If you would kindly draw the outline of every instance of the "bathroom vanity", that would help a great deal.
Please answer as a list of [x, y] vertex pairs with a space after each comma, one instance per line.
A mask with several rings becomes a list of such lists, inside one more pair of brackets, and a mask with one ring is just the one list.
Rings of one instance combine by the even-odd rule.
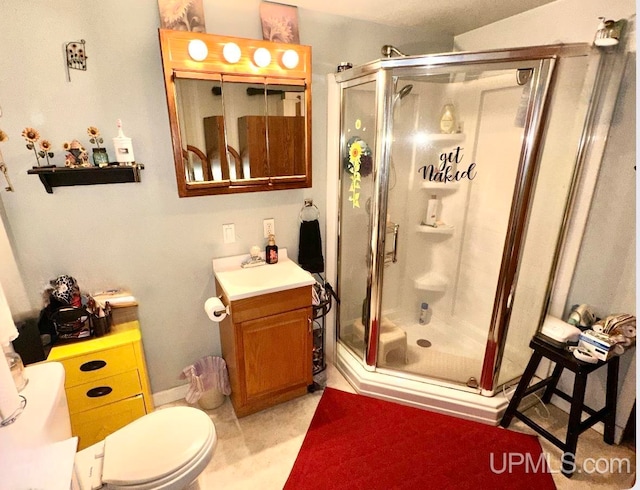
[[103, 439], [108, 435], [140, 417], [154, 410], [138, 321], [131, 321], [113, 325], [110, 333], [104, 336], [72, 343], [54, 345], [46, 361], [57, 361], [63, 364], [66, 373], [65, 388], [70, 413], [72, 433], [79, 438], [78, 449], [83, 449]]
[[308, 386], [312, 384], [312, 286], [315, 282], [312, 275], [287, 258], [286, 249], [280, 249], [279, 263], [251, 268], [241, 268], [240, 264], [246, 255], [213, 260], [217, 294], [229, 308], [229, 315], [219, 323], [222, 353], [227, 364], [232, 392], [230, 398], [237, 416], [242, 417], [307, 393]]

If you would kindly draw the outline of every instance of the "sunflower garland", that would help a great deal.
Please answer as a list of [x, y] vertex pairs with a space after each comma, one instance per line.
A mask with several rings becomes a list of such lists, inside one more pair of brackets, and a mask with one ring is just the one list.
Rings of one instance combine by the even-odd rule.
[[365, 141], [355, 135], [347, 143], [348, 154], [345, 160], [345, 170], [351, 174], [350, 177], [351, 182], [349, 190], [350, 195], [349, 200], [352, 204], [353, 208], [359, 208], [360, 186], [362, 177], [366, 177], [372, 172], [372, 161], [371, 150]]

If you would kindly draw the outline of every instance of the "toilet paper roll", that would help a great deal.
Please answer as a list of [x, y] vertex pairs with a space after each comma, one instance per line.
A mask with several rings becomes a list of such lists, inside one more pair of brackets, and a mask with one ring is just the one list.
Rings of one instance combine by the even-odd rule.
[[219, 297], [212, 297], [207, 299], [204, 305], [205, 312], [206, 312], [210, 320], [216, 322], [220, 322], [225, 319], [228, 313], [228, 309], [222, 302]]
[[5, 356], [2, 354], [0, 358], [0, 422], [3, 422], [15, 414], [22, 405], [22, 401], [19, 395], [8, 364], [6, 361]]

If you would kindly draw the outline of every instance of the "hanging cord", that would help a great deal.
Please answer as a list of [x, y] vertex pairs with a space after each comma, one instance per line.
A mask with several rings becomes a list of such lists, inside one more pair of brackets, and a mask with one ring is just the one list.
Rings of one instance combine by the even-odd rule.
[[[538, 404], [534, 405], [533, 407], [535, 411], [541, 418], [546, 419], [550, 418], [550, 411], [546, 405], [539, 396], [535, 393], [531, 393], [539, 402], [539, 403], [544, 409], [547, 414], [543, 415], [538, 408]], [[502, 388], [503, 395], [510, 403], [511, 399], [507, 394], [506, 390], [511, 387], [518, 383], [514, 383], [508, 386], [505, 382]]]

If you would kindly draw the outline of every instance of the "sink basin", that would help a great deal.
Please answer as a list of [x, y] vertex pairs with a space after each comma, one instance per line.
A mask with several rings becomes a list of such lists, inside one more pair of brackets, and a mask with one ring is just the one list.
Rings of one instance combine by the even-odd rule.
[[40, 446], [71, 438], [71, 430], [69, 413], [66, 395], [64, 389], [65, 373], [63, 365], [58, 362], [39, 363], [25, 367], [25, 373], [29, 381], [26, 387], [19, 393], [28, 400], [25, 409], [14, 423], [0, 429], [0, 452], [7, 448], [26, 448]]
[[214, 259], [213, 264], [214, 274], [229, 300], [232, 301], [275, 292], [311, 285], [315, 283], [313, 276], [288, 258], [285, 248], [279, 250], [279, 263], [247, 268], [242, 268], [241, 264], [249, 255], [243, 255]]

